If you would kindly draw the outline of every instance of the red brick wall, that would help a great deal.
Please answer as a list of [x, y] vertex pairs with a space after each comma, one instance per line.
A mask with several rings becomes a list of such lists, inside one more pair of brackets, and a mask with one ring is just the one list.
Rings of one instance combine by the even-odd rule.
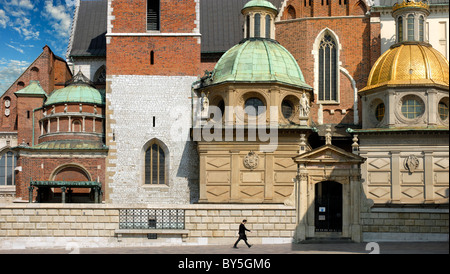
[[82, 170], [80, 168], [76, 167], [69, 166], [69, 167], [64, 168], [57, 173], [54, 179], [56, 181], [89, 181], [90, 179], [88, 175]]
[[[110, 44], [107, 47], [107, 60], [108, 74], [113, 75], [148, 75], [177, 76], [198, 76], [200, 67], [200, 45], [196, 37], [113, 37]], [[154, 64], [151, 64], [150, 55], [152, 50], [154, 53]]]
[[[197, 76], [200, 72], [200, 47], [199, 38], [190, 36], [184, 37], [175, 36], [169, 37], [160, 36], [120, 37], [111, 37], [107, 50], [107, 61], [108, 75], [151, 75], [174, 76]], [[160, 33], [193, 33], [195, 28], [199, 26], [195, 25], [196, 16], [196, 3], [192, 0], [160, 0]], [[112, 4], [114, 20], [111, 20], [113, 33], [147, 33], [146, 14], [147, 0], [114, 0]], [[152, 51], [154, 56], [152, 65], [151, 58]]]
[[286, 6], [286, 9], [283, 14], [283, 20], [288, 19], [289, 15], [288, 16], [287, 8], [290, 6], [295, 10], [296, 18], [315, 17], [341, 16], [356, 15], [364, 15], [368, 8], [366, 6], [363, 0], [348, 0], [346, 5], [344, 0], [289, 0]]
[[[160, 5], [160, 31], [167, 33], [191, 33], [196, 27], [194, 20], [196, 19], [195, 4], [193, 0], [161, 0]], [[146, 32], [146, 14], [147, 0], [114, 0], [111, 6], [113, 10], [112, 14], [116, 18], [110, 22], [113, 24], [112, 33], [139, 33]]]
[[[48, 95], [55, 89], [65, 87], [61, 84], [71, 79], [72, 75], [65, 62], [55, 57], [49, 47], [45, 46], [42, 53], [36, 59], [12, 85], [0, 98], [1, 103], [0, 108], [1, 113], [0, 118], [0, 131], [9, 132], [18, 130], [17, 103], [17, 97], [13, 94], [29, 85], [31, 80], [38, 80], [41, 86]], [[5, 97], [9, 97], [11, 101], [10, 112], [9, 118], [4, 115], [5, 107], [3, 103]], [[31, 111], [34, 109], [28, 109]]]
[[[81, 166], [89, 173], [93, 181], [99, 180], [102, 184], [102, 189], [105, 189], [105, 158], [101, 157], [93, 158], [82, 158], [64, 157], [58, 158], [56, 157], [52, 158], [48, 157], [34, 158], [30, 158], [22, 155], [18, 160], [17, 166], [22, 166], [22, 171], [16, 173], [16, 198], [20, 197], [24, 200], [28, 200], [29, 191], [28, 188], [30, 180], [51, 180], [56, 171], [65, 165], [74, 166]], [[75, 178], [73, 173], [71, 178]], [[80, 179], [82, 177], [78, 176], [76, 178]], [[61, 152], [57, 152], [58, 156]], [[33, 192], [36, 196], [36, 191]]]
[[[18, 143], [20, 144], [24, 142], [31, 146], [33, 145], [33, 109], [35, 109], [42, 106], [44, 98], [40, 97], [24, 97], [22, 96], [17, 98], [17, 117], [18, 125], [17, 129], [18, 135]], [[35, 135], [36, 137], [36, 133], [39, 133], [39, 123], [35, 116], [34, 123]], [[34, 139], [35, 143], [38, 140]]]
[[[356, 82], [358, 90], [366, 86], [368, 76], [374, 59], [378, 58], [379, 54], [379, 44], [376, 39], [379, 41], [379, 24], [375, 24], [373, 28], [369, 17], [363, 17], [357, 18], [351, 17], [341, 18], [326, 17], [313, 19], [303, 18], [302, 20], [286, 21], [282, 21], [276, 24], [277, 30], [276, 37], [279, 42], [291, 52], [298, 62], [307, 83], [314, 88], [314, 57], [312, 53], [315, 40], [319, 34], [323, 29], [328, 28], [334, 32], [338, 37], [341, 46], [340, 57], [341, 66], [346, 69]], [[353, 115], [354, 92], [348, 78], [342, 73], [340, 73], [340, 105], [324, 105], [324, 123], [344, 123], [352, 124], [354, 120]], [[313, 120], [317, 122], [318, 116], [318, 104], [313, 104], [312, 113]], [[316, 9], [314, 14], [322, 16], [326, 15], [322, 5], [320, 9]], [[346, 115], [341, 113], [340, 109], [347, 109]], [[352, 8], [352, 1], [350, 1], [350, 8]], [[312, 1], [314, 3], [318, 2], [320, 5], [320, 1]], [[357, 6], [352, 10], [357, 11]], [[316, 103], [318, 98], [314, 98]], [[334, 115], [330, 113], [334, 110]]]

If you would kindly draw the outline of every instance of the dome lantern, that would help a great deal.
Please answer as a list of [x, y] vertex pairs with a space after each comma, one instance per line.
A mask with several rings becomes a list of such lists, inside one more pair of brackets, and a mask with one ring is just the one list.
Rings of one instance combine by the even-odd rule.
[[426, 21], [429, 14], [430, 14], [428, 1], [412, 0], [404, 0], [400, 3], [396, 3], [393, 7], [392, 15], [395, 19], [396, 27], [396, 42], [399, 43], [407, 41], [410, 42], [428, 42], [428, 34], [426, 28]]
[[244, 6], [241, 12], [244, 16], [245, 23], [244, 24], [244, 38], [262, 38], [275, 39], [275, 19], [278, 13], [278, 11], [273, 4], [266, 0], [251, 0]]

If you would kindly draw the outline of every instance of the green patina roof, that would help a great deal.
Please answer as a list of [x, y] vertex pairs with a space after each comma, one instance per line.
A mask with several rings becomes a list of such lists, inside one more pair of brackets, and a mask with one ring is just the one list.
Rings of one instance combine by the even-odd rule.
[[94, 181], [30, 181], [30, 186], [43, 187], [65, 187], [63, 186], [70, 187], [85, 188], [100, 187], [101, 189], [101, 183]]
[[45, 106], [57, 104], [62, 103], [89, 103], [99, 105], [104, 105], [104, 101], [101, 94], [98, 90], [88, 86], [69, 86], [60, 90], [56, 90], [53, 92], [45, 103]]
[[28, 86], [14, 93], [17, 95], [30, 96], [43, 96], [47, 97], [47, 95], [46, 93], [40, 85], [39, 81], [34, 81], [32, 80]]
[[217, 63], [213, 72], [213, 78], [210, 84], [217, 84], [225, 82], [278, 82], [307, 89], [312, 89], [305, 81], [302, 73], [294, 57], [282, 46], [276, 40], [257, 38], [252, 38], [243, 41], [226, 52]]
[[46, 106], [51, 105], [63, 103], [85, 103], [99, 105], [105, 105], [104, 95], [98, 90], [94, 88], [92, 84], [81, 72], [76, 75], [67, 83], [65, 88], [53, 91], [44, 105]]
[[247, 9], [245, 8], [259, 7], [263, 7], [275, 10], [276, 11], [278, 11], [274, 5], [268, 1], [266, 0], [251, 0], [244, 6], [242, 10]]
[[404, 127], [382, 128], [376, 128], [358, 129], [354, 129], [348, 128], [346, 131], [351, 134], [354, 133], [381, 133], [388, 132], [386, 133], [395, 132], [406, 132], [433, 131], [438, 131], [442, 132], [449, 131], [449, 128], [444, 126], [426, 126], [424, 127]]
[[90, 150], [107, 149], [107, 147], [103, 145], [103, 143], [98, 141], [80, 140], [55, 140], [57, 141], [53, 141], [43, 142], [39, 144], [32, 147], [31, 148], [31, 149], [54, 150]]

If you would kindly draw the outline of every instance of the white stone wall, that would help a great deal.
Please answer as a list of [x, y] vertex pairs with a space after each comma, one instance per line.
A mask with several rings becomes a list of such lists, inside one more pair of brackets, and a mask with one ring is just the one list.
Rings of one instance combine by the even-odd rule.
[[[107, 103], [108, 126], [107, 137], [110, 150], [107, 162], [107, 200], [112, 203], [183, 204], [188, 204], [198, 199], [198, 158], [193, 142], [188, 141], [191, 124], [191, 85], [198, 79], [194, 77], [152, 76], [129, 75], [124, 76], [108, 76]], [[144, 171], [146, 145], [153, 139], [157, 139], [167, 147], [166, 155], [169, 159], [168, 164], [168, 176], [167, 185], [145, 185]], [[155, 117], [155, 125], [153, 125], [153, 117]]]
[[[432, 7], [431, 12], [427, 19], [426, 30], [428, 34], [426, 38], [431, 45], [448, 59], [449, 49], [448, 33], [449, 31], [449, 22], [448, 5], [446, 6]], [[391, 14], [391, 9], [384, 9], [381, 14], [381, 53], [383, 53], [389, 49], [391, 45], [395, 44], [396, 40], [396, 26], [395, 21]]]
[[106, 66], [106, 58], [77, 58], [73, 60], [73, 63], [69, 61], [69, 66], [72, 71], [74, 75], [80, 71], [88, 78], [92, 81], [94, 82], [95, 80], [94, 78], [96, 73], [102, 66]]

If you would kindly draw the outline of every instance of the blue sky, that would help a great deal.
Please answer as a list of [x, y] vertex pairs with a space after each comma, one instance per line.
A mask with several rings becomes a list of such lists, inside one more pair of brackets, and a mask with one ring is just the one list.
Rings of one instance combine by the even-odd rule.
[[17, 78], [40, 54], [44, 46], [48, 45], [55, 54], [65, 59], [66, 50], [70, 35], [71, 25], [73, 14], [77, 0], [0, 0], [0, 95], [4, 93]]

